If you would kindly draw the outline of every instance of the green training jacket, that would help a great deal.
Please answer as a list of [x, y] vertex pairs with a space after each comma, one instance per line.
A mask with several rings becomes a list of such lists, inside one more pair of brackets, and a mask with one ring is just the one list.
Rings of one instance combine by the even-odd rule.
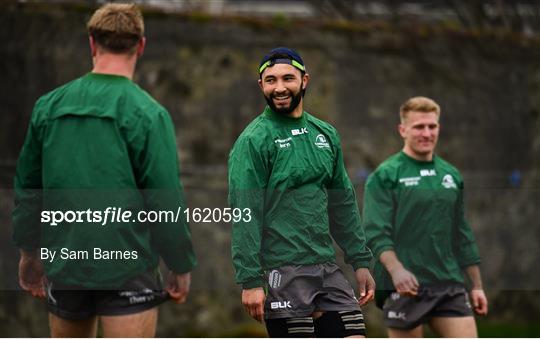
[[292, 118], [281, 115], [266, 107], [263, 113], [247, 126], [236, 142], [229, 156], [229, 202], [232, 208], [250, 209], [251, 217], [233, 223], [232, 234], [232, 251], [233, 263], [236, 270], [236, 280], [244, 289], [264, 286], [264, 271], [288, 264], [308, 265], [335, 261], [332, 236], [345, 253], [346, 260], [355, 269], [369, 266], [371, 253], [366, 246], [354, 189], [345, 170], [339, 136], [332, 126], [303, 111], [302, 118]]
[[[144, 91], [126, 77], [93, 73], [89, 73], [41, 97], [35, 105], [27, 135], [18, 161], [15, 182], [15, 207], [13, 213], [13, 240], [20, 249], [41, 251], [45, 249], [57, 252], [54, 260], [43, 260], [48, 280], [89, 288], [115, 288], [144, 271], [157, 267], [160, 255], [171, 270], [180, 273], [189, 272], [196, 263], [188, 225], [181, 213], [177, 222], [141, 223], [135, 222], [135, 212], [153, 210], [176, 211], [178, 206], [185, 207], [182, 186], [180, 181], [174, 128], [168, 112]], [[88, 222], [89, 214], [80, 215], [82, 222], [64, 222], [54, 226], [42, 221], [41, 211], [105, 211], [107, 207], [132, 211], [134, 215], [126, 222], [120, 222], [109, 214], [107, 224]]]
[[[463, 180], [458, 170], [446, 161], [435, 155], [432, 161], [419, 161], [410, 157], [403, 152], [399, 152], [382, 163], [369, 177], [365, 185], [363, 214], [364, 218], [363, 223], [368, 243], [376, 260], [384, 250], [393, 250], [406, 269], [415, 275], [420, 284], [451, 282], [463, 283], [462, 268], [479, 263], [480, 258], [472, 231], [464, 217]], [[380, 297], [386, 292], [394, 289], [391, 278], [381, 263], [377, 259], [374, 270], [374, 275]]]

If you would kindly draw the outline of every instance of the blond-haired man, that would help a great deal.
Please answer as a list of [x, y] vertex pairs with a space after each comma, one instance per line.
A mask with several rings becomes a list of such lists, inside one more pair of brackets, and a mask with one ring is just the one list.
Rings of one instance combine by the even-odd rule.
[[[97, 323], [101, 320], [104, 337], [145, 337], [155, 335], [158, 305], [170, 297], [178, 303], [184, 302], [189, 290], [190, 272], [195, 263], [188, 224], [184, 221], [169, 223], [148, 223], [143, 220], [118, 216], [121, 211], [135, 213], [145, 210], [168, 210], [183, 205], [183, 191], [179, 177], [174, 129], [168, 112], [145, 92], [132, 82], [135, 66], [145, 47], [144, 26], [140, 10], [134, 4], [105, 4], [94, 13], [87, 25], [94, 67], [91, 72], [54, 90], [40, 98], [35, 105], [26, 139], [19, 158], [15, 180], [16, 204], [13, 214], [14, 241], [20, 249], [19, 280], [22, 288], [37, 297], [47, 297], [51, 334], [55, 337], [96, 337]], [[170, 270], [167, 285], [164, 291], [158, 268], [159, 257], [163, 258]], [[50, 223], [50, 215], [42, 213], [51, 211], [72, 213], [76, 220], [66, 214], [64, 222]], [[109, 216], [112, 210], [119, 214], [115, 217]]]
[[[476, 337], [477, 332], [472, 310], [481, 315], [487, 314], [488, 304], [483, 290], [479, 267], [480, 258], [473, 234], [464, 217], [463, 188], [463, 179], [456, 168], [435, 154], [439, 133], [440, 107], [434, 100], [424, 97], [412, 97], [401, 106], [399, 132], [404, 141], [404, 149], [383, 162], [367, 180], [364, 198], [364, 225], [369, 246], [377, 260], [374, 275], [379, 287], [376, 296], [378, 306], [383, 308], [385, 322], [390, 337], [419, 337], [423, 335], [423, 324], [427, 322], [438, 335], [446, 337]], [[462, 273], [462, 269], [466, 272], [472, 283], [470, 294], [473, 304], [471, 308]]]

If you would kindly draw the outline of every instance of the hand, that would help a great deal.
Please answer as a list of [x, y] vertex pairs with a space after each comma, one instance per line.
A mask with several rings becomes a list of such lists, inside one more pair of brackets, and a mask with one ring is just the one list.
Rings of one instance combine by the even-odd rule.
[[483, 290], [481, 289], [474, 289], [470, 291], [470, 296], [472, 300], [474, 308], [474, 311], [479, 315], [487, 315], [488, 311], [488, 303], [487, 298]]
[[171, 298], [175, 303], [180, 304], [185, 302], [190, 289], [191, 276], [190, 272], [181, 274], [173, 273], [175, 272], [170, 271], [167, 278], [167, 284], [165, 289]]
[[262, 322], [264, 314], [264, 304], [266, 297], [265, 293], [262, 287], [250, 289], [244, 289], [242, 292], [242, 303], [247, 313], [257, 321]]
[[416, 296], [418, 293], [419, 284], [415, 276], [410, 272], [401, 266], [389, 272], [392, 278], [393, 284], [399, 294], [405, 296]]
[[19, 283], [22, 289], [30, 293], [34, 297], [41, 298], [45, 298], [46, 295], [44, 285], [45, 287], [46, 280], [42, 263], [37, 252], [21, 251], [21, 255], [19, 263]]
[[358, 301], [359, 305], [362, 306], [370, 302], [374, 298], [375, 290], [375, 282], [367, 268], [360, 268], [356, 270], [355, 274], [358, 285], [360, 298]]

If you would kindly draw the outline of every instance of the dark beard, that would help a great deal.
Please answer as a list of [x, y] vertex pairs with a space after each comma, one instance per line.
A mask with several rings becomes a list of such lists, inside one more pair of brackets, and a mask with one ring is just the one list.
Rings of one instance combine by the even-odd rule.
[[273, 95], [268, 96], [270, 97], [265, 96], [266, 101], [270, 108], [275, 112], [282, 115], [288, 115], [294, 111], [298, 106], [301, 100], [303, 95], [302, 91], [301, 89], [298, 93], [294, 94], [292, 94], [292, 99], [290, 104], [289, 107], [277, 108], [274, 103], [272, 99]]

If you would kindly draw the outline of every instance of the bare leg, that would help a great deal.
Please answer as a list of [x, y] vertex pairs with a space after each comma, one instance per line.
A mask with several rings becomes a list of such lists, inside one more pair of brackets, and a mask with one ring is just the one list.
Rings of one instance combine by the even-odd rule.
[[314, 320], [319, 318], [325, 313], [322, 311], [314, 311], [311, 316], [312, 316], [312, 317]]
[[433, 317], [430, 322], [431, 327], [439, 336], [444, 337], [455, 337], [453, 338], [462, 337], [478, 337], [477, 330], [475, 320], [473, 316], [469, 316], [467, 317]]
[[94, 317], [82, 320], [67, 320], [59, 317], [49, 312], [49, 324], [51, 333], [51, 337], [96, 337], [97, 331], [97, 317]]
[[412, 329], [406, 330], [392, 328], [388, 328], [388, 336], [391, 338], [422, 338], [423, 336], [423, 325], [420, 325]]
[[100, 316], [103, 329], [103, 337], [154, 337], [156, 330], [158, 311], [157, 307], [152, 308], [152, 309], [138, 313], [126, 315], [112, 316]]

